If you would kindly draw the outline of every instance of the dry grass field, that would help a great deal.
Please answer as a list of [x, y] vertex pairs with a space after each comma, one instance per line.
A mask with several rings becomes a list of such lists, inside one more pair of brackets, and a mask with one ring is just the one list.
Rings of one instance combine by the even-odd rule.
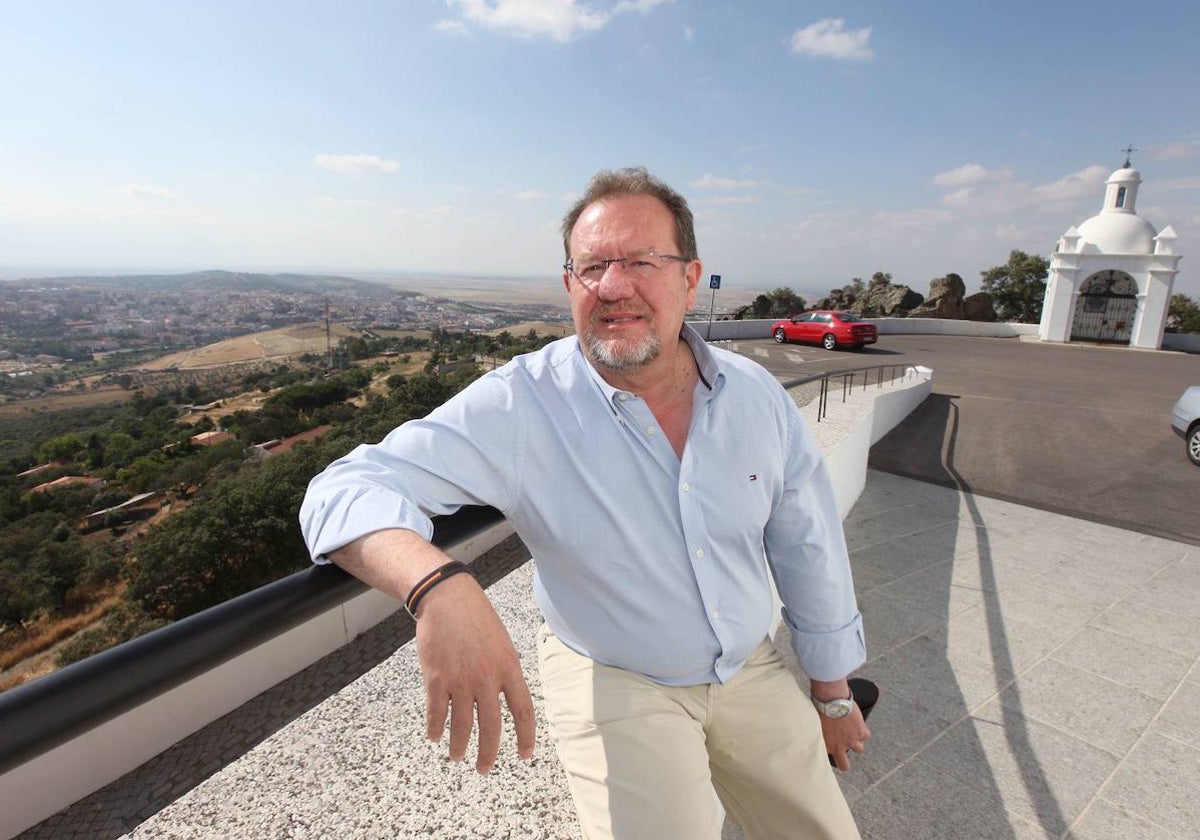
[[[326, 337], [324, 324], [315, 323], [291, 326], [274, 330], [232, 338], [191, 350], [171, 354], [141, 365], [138, 369], [150, 371], [207, 369], [245, 362], [279, 360], [311, 353], [320, 355], [326, 352]], [[331, 340], [336, 345], [342, 338], [360, 335], [359, 331], [337, 324], [331, 326]]]

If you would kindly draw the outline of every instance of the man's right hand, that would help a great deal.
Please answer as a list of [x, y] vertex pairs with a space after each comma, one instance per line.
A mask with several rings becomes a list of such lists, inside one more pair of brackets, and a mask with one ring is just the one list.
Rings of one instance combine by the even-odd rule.
[[426, 690], [426, 736], [437, 742], [443, 737], [448, 713], [450, 720], [449, 759], [463, 761], [476, 716], [479, 730], [476, 770], [487, 774], [496, 761], [502, 730], [500, 695], [504, 697], [514, 722], [519, 757], [527, 759], [533, 756], [535, 739], [535, 718], [532, 700], [511, 638], [479, 584], [469, 575], [459, 575], [442, 582], [423, 599], [417, 611], [417, 647]]
[[[471, 575], [460, 574], [447, 578], [428, 591], [418, 607], [416, 635], [418, 654], [426, 691], [426, 729], [428, 738], [437, 741], [443, 736], [448, 713], [450, 718], [450, 759], [463, 761], [476, 716], [480, 731], [476, 768], [481, 773], [488, 773], [495, 763], [502, 729], [500, 699], [502, 694], [513, 718], [519, 756], [527, 759], [533, 755], [535, 742], [535, 716], [531, 696], [510, 637], [480, 585]], [[402, 602], [423, 575], [451, 559], [416, 533], [402, 528], [373, 532], [329, 554], [331, 560], [359, 579]]]

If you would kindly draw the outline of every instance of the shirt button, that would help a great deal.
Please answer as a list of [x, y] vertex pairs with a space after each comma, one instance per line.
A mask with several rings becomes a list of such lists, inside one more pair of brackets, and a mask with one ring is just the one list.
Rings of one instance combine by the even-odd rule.
[[715, 619], [719, 619], [721, 616], [720, 611], [716, 609], [712, 610], [712, 617]]
[[651, 435], [655, 434], [656, 429], [652, 426], [648, 426], [646, 430], [647, 434]]
[[686, 482], [682, 484], [682, 492], [686, 493], [690, 492], [690, 484]]
[[705, 552], [703, 548], [700, 548], [696, 550], [695, 554], [697, 558], [702, 558], [705, 556]]

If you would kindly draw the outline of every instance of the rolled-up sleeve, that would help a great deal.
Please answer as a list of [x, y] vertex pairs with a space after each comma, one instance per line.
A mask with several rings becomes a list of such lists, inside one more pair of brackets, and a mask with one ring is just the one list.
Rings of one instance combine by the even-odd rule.
[[488, 374], [423, 419], [410, 421], [394, 430], [377, 444], [363, 444], [334, 462], [310, 481], [299, 514], [302, 533], [314, 563], [328, 563], [328, 553], [376, 531], [394, 528], [410, 529], [428, 540], [434, 531], [431, 517], [449, 514], [465, 505], [491, 505], [504, 511], [514, 496], [514, 476], [519, 476], [523, 445], [519, 412], [505, 379]]
[[789, 405], [789, 431], [783, 492], [764, 533], [767, 556], [783, 606], [782, 615], [791, 632], [792, 643], [798, 662], [810, 678], [825, 681], [841, 680], [866, 661], [866, 647], [861, 614], [858, 610], [845, 540], [833, 488], [819, 448], [799, 411]]

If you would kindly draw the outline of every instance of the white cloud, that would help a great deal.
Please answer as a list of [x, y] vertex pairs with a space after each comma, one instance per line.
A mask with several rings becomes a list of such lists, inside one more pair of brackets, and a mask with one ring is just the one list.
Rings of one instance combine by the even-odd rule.
[[544, 36], [561, 43], [568, 42], [579, 33], [598, 30], [610, 21], [613, 13], [596, 11], [571, 0], [447, 0], [448, 5], [458, 8], [466, 21], [486, 28], [523, 36]]
[[870, 60], [874, 56], [868, 44], [873, 29], [867, 27], [854, 31], [845, 30], [845, 20], [838, 18], [824, 18], [806, 27], [798, 29], [792, 34], [790, 41], [791, 50], [794, 54], [845, 60]]
[[378, 202], [367, 199], [344, 199], [328, 196], [323, 196], [316, 199], [321, 206], [330, 207], [378, 209], [383, 206]]
[[1191, 176], [1171, 179], [1155, 184], [1155, 188], [1164, 192], [1186, 190], [1195, 190], [1200, 189], [1200, 176]]
[[667, 3], [674, 2], [674, 0], [620, 0], [614, 8], [614, 12], [618, 13], [630, 11], [643, 13], [648, 12], [658, 6]]
[[1194, 138], [1187, 140], [1171, 143], [1151, 148], [1148, 153], [1151, 160], [1158, 161], [1187, 160], [1200, 156], [1200, 141]]
[[989, 170], [979, 164], [969, 163], [955, 169], [936, 174], [932, 182], [938, 186], [968, 186], [981, 183], [1009, 181], [1012, 175], [1011, 169]]
[[706, 201], [707, 204], [714, 205], [743, 205], [755, 203], [756, 199], [751, 196], [721, 196]]
[[517, 192], [514, 196], [515, 199], [523, 201], [544, 199], [550, 196], [546, 193], [535, 189], [528, 189]]
[[691, 182], [691, 186], [698, 189], [739, 189], [752, 188], [757, 184], [752, 180], [738, 180], [731, 178], [725, 178], [705, 173], [699, 178]]
[[354, 173], [373, 171], [388, 173], [396, 173], [400, 167], [396, 161], [383, 159], [375, 155], [362, 154], [346, 155], [318, 154], [313, 161], [314, 166], [339, 172]]
[[1068, 175], [1052, 183], [1034, 187], [1034, 191], [1041, 199], [1051, 201], [1068, 201], [1080, 198], [1093, 197], [1099, 198], [1103, 196], [1103, 186], [1111, 170], [1099, 165], [1094, 165]]
[[689, 42], [693, 40], [694, 35], [694, 31], [691, 26], [685, 25], [683, 28], [683, 37], [685, 42]]
[[173, 198], [174, 196], [170, 190], [160, 187], [142, 184], [128, 184], [116, 189], [117, 193], [135, 198], [159, 200]]
[[467, 34], [467, 29], [464, 23], [459, 20], [440, 20], [435, 25], [435, 29], [442, 32], [453, 35], [463, 35]]
[[[599, 30], [605, 26], [617, 15], [630, 12], [645, 14], [659, 6], [676, 0], [620, 0], [608, 10], [595, 8], [579, 0], [446, 0], [447, 5], [460, 11], [464, 21], [487, 29], [525, 37], [547, 37], [559, 43], [565, 43], [582, 33]], [[462, 21], [441, 21], [436, 25], [439, 30], [455, 33], [465, 31]], [[685, 40], [690, 40], [690, 28], [685, 28]]]

